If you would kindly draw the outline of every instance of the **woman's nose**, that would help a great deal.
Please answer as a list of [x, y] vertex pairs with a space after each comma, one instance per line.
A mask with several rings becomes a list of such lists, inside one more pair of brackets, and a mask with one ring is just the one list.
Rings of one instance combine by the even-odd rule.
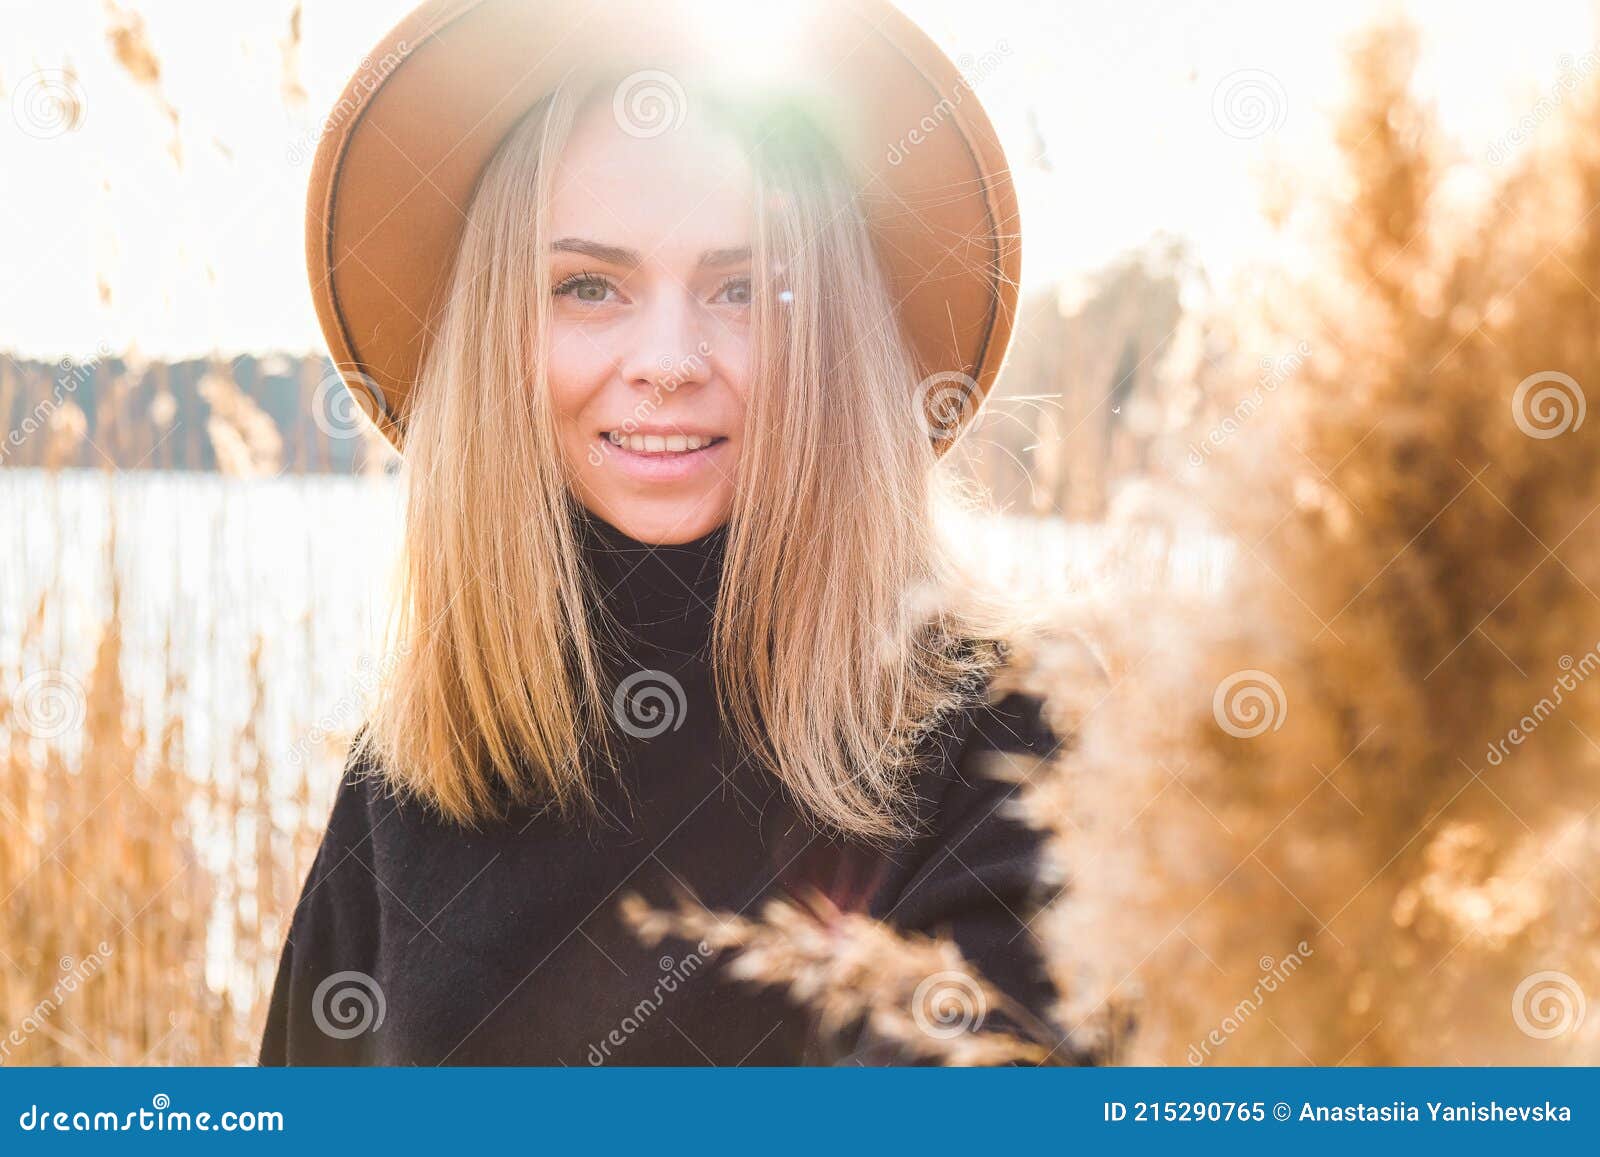
[[690, 292], [675, 286], [651, 296], [648, 303], [638, 309], [621, 368], [626, 379], [632, 385], [674, 388], [680, 385], [707, 381], [710, 370], [709, 330], [702, 308]]

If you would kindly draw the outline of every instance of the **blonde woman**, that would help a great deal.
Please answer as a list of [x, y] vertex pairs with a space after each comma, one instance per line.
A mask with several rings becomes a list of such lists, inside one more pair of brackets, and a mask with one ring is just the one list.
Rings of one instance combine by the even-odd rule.
[[[1036, 842], [1003, 805], [1015, 787], [982, 773], [986, 752], [1050, 753], [1055, 742], [1031, 697], [991, 694], [1011, 621], [1003, 605], [958, 590], [932, 521], [942, 452], [976, 408], [1004, 353], [1017, 289], [1016, 212], [1003, 157], [976, 101], [944, 56], [887, 4], [827, 4], [753, 53], [762, 76], [731, 77], [696, 5], [428, 3], [390, 33], [330, 118], [313, 176], [308, 250], [317, 305], [347, 385], [403, 453], [408, 494], [405, 573], [388, 679], [356, 744], [286, 940], [261, 1051], [263, 1064], [775, 1064], [916, 1059], [922, 1052], [863, 1035], [825, 1036], [782, 988], [739, 984], [704, 943], [645, 944], [617, 914], [623, 895], [752, 914], [766, 896], [814, 894], [909, 930], [953, 936], [969, 966], [1005, 995], [1005, 1008], [968, 1010], [957, 1031], [1006, 1027], [1055, 1045], [1050, 993], [1026, 923], [1042, 896]], [[937, 1038], [952, 1031], [944, 1005], [908, 1011]], [[787, 80], [762, 50], [792, 58]]]

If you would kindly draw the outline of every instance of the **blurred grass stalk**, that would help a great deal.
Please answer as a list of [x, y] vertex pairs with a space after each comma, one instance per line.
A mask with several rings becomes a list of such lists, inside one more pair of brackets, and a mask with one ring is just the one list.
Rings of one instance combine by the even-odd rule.
[[1105, 673], [1097, 701], [1058, 720], [1074, 742], [1030, 800], [1033, 817], [1051, 828], [1071, 887], [1041, 923], [1070, 1027], [1083, 1038], [1108, 1038], [1133, 1023], [1122, 1058], [1143, 1063], [1558, 1064], [1600, 1061], [1600, 1023], [1583, 1015], [1586, 998], [1600, 993], [1600, 687], [1580, 685], [1600, 665], [1599, 434], [1583, 417], [1586, 389], [1600, 383], [1600, 76], [1591, 77], [1572, 102], [1467, 211], [1450, 199], [1451, 159], [1430, 112], [1411, 93], [1417, 34], [1400, 23], [1373, 28], [1351, 51], [1352, 91], [1337, 132], [1349, 179], [1325, 211], [1328, 270], [1278, 296], [1276, 323], [1315, 352], [1223, 456], [1203, 469], [1192, 491], [1242, 549], [1235, 584], [1220, 600], [1170, 593], [1115, 614], [1081, 615], [1073, 630], [1092, 636]]

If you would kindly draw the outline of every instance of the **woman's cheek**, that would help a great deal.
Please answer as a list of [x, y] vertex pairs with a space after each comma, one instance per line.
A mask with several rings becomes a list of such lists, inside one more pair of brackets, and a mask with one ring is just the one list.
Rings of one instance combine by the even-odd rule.
[[546, 363], [552, 397], [557, 411], [563, 414], [572, 414], [581, 409], [598, 382], [603, 379], [604, 360], [591, 342], [583, 336], [557, 330], [552, 332]]
[[749, 336], [747, 332], [725, 332], [713, 348], [712, 365], [715, 374], [730, 386], [739, 396], [742, 401], [746, 393], [747, 384], [751, 376]]

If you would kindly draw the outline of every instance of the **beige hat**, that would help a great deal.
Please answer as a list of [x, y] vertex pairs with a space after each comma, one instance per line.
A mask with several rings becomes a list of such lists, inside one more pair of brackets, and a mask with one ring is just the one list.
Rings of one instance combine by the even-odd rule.
[[[326, 121], [310, 178], [307, 207], [307, 265], [315, 307], [334, 362], [357, 403], [400, 448], [408, 402], [449, 277], [475, 184], [502, 140], [524, 114], [571, 70], [603, 61], [631, 73], [618, 88], [619, 110], [631, 83], [671, 91], [681, 70], [756, 63], [751, 83], [792, 89], [816, 111], [851, 167], [875, 245], [922, 373], [941, 452], [976, 414], [1003, 361], [1016, 309], [1021, 256], [1019, 211], [1006, 159], [987, 116], [955, 64], [911, 21], [885, 0], [818, 0], [808, 5], [745, 5], [716, 16], [706, 0], [428, 0], [397, 24], [364, 59]], [[756, 42], [736, 48], [721, 37], [730, 21], [754, 9]]]

